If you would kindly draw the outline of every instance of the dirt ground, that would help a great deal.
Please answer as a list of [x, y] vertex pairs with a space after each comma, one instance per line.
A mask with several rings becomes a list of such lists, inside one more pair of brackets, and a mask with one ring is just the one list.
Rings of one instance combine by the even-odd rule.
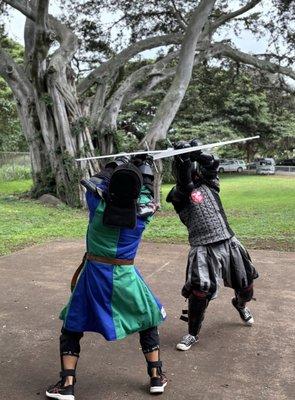
[[[183, 282], [188, 247], [184, 245], [175, 245], [144, 243], [137, 258], [137, 264], [148, 282], [166, 307], [168, 318], [161, 328], [162, 357], [169, 382], [165, 394], [161, 397], [171, 400], [276, 400], [295, 399], [294, 360], [295, 321], [294, 316], [295, 294], [294, 290], [295, 274], [295, 253], [253, 250], [251, 253], [261, 277], [257, 280], [255, 296], [257, 301], [250, 304], [255, 317], [255, 325], [250, 328], [242, 325], [237, 313], [230, 304], [232, 293], [231, 289], [222, 289], [219, 298], [210, 304], [203, 327], [200, 342], [188, 352], [177, 352], [174, 345], [186, 331], [186, 324], [179, 320], [180, 311], [185, 305], [179, 293]], [[58, 342], [60, 325], [57, 315], [68, 299], [70, 278], [84, 251], [84, 243], [80, 241], [57, 241], [26, 249], [0, 259], [0, 399], [19, 400], [44, 399], [44, 388], [58, 379], [59, 365]], [[148, 399], [146, 371], [137, 336], [133, 335], [126, 340], [110, 343], [95, 334], [86, 334], [82, 344], [82, 353], [79, 364], [76, 391], [76, 400]]]

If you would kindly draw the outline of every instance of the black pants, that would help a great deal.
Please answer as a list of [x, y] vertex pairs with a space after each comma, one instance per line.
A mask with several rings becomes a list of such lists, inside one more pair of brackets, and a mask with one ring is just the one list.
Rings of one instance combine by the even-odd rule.
[[[83, 332], [75, 332], [67, 330], [63, 327], [61, 331], [60, 342], [60, 352], [61, 356], [69, 355], [79, 357], [80, 351], [80, 340], [83, 336]], [[160, 342], [159, 341], [159, 336], [157, 327], [153, 327], [140, 332], [139, 331], [140, 341], [141, 347], [144, 354], [152, 352], [159, 349]]]

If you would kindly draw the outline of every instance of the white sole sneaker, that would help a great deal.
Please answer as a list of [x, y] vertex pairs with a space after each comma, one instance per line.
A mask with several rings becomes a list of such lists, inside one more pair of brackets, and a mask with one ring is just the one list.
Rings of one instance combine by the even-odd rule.
[[72, 395], [64, 395], [60, 394], [56, 393], [58, 394], [53, 394], [46, 391], [46, 396], [49, 398], [51, 398], [59, 400], [75, 400], [75, 397]]
[[246, 326], [252, 326], [254, 323], [254, 318], [253, 317], [247, 321], [243, 321]]
[[236, 310], [237, 310], [244, 325], [249, 327], [253, 325], [254, 323], [254, 319], [250, 311], [247, 307], [243, 308], [241, 308], [237, 307], [235, 298], [232, 298], [232, 304]]
[[185, 351], [189, 350], [192, 346], [198, 342], [199, 340], [197, 337], [194, 342], [189, 344], [186, 344], [181, 342], [176, 345], [176, 349], [180, 351]]
[[185, 351], [189, 350], [192, 346], [193, 345], [186, 346], [185, 344], [179, 343], [176, 345], [176, 349], [180, 351]]
[[165, 382], [162, 386], [156, 387], [158, 386], [152, 387], [150, 387], [150, 391], [149, 389], [150, 394], [159, 394], [164, 393], [164, 389], [167, 385], [167, 382]]

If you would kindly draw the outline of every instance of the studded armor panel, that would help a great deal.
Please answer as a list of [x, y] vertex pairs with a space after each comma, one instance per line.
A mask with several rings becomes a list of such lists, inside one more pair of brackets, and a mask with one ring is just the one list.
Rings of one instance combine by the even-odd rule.
[[202, 183], [189, 194], [190, 198], [189, 201], [183, 209], [179, 213], [180, 218], [183, 223], [187, 227], [189, 235], [189, 242], [191, 246], [203, 245], [217, 242], [231, 238], [234, 234], [229, 225], [218, 194], [216, 190]]

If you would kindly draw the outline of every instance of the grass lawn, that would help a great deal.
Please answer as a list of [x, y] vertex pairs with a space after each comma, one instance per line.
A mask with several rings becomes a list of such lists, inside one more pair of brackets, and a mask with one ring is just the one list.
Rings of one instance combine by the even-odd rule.
[[0, 222], [1, 226], [0, 233], [0, 255], [6, 254], [29, 245], [40, 243], [57, 238], [78, 238], [83, 237], [87, 224], [87, 213], [80, 210], [72, 209], [66, 206], [53, 207], [47, 206], [35, 201], [18, 196], [31, 188], [31, 180], [24, 181], [0, 182]]
[[[227, 176], [222, 178], [221, 185], [221, 193], [224, 207], [232, 227], [240, 239], [251, 248], [271, 249], [295, 251], [295, 209], [294, 205], [295, 179], [291, 177], [277, 176], [272, 177], [264, 176]], [[32, 182], [28, 181], [0, 182], [0, 254], [6, 254], [29, 245], [56, 238], [76, 238], [84, 236], [87, 223], [87, 215], [85, 211], [71, 209], [67, 206], [51, 207], [33, 201], [19, 196], [29, 189]], [[145, 239], [175, 243], [187, 241], [186, 229], [179, 221], [171, 206], [163, 201], [163, 207], [154, 219], [145, 234]], [[172, 185], [164, 185], [162, 190], [164, 200]]]

